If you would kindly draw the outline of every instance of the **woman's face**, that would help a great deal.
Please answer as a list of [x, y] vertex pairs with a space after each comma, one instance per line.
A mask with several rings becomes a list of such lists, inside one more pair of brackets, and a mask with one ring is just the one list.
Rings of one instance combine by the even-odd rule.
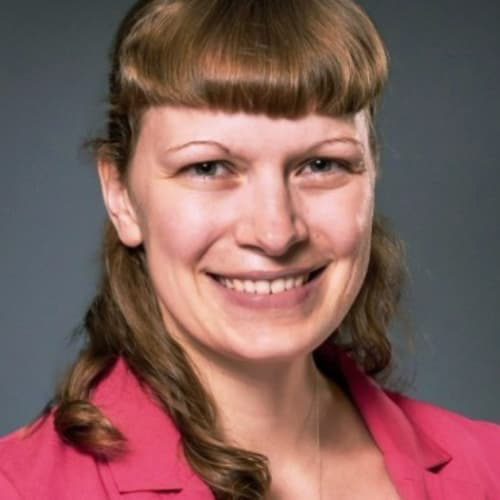
[[333, 118], [312, 114], [300, 119], [274, 119], [263, 115], [235, 114], [179, 107], [150, 108], [144, 116], [126, 187], [101, 168], [106, 203], [123, 242], [129, 245], [144, 244], [150, 273], [167, 329], [196, 359], [219, 358], [241, 362], [282, 361], [310, 353], [337, 328], [351, 306], [364, 278], [369, 256], [374, 197], [375, 167], [369, 146], [367, 118], [364, 112], [349, 117]]

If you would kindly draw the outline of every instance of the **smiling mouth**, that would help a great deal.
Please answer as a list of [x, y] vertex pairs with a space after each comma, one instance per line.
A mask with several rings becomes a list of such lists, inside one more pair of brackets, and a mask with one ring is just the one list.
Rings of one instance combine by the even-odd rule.
[[280, 278], [272, 280], [253, 280], [242, 278], [229, 278], [219, 275], [213, 274], [209, 274], [210, 277], [226, 288], [243, 294], [262, 295], [275, 295], [284, 293], [290, 290], [302, 287], [316, 279], [324, 270], [326, 266], [320, 268], [310, 272], [294, 276]]

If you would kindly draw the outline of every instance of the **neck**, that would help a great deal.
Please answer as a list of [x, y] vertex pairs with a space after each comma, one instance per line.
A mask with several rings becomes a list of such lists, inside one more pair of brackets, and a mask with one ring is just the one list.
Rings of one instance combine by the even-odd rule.
[[280, 458], [279, 462], [283, 464], [283, 457], [292, 457], [298, 449], [302, 455], [309, 450], [311, 455], [317, 451], [317, 428], [318, 404], [325, 400], [327, 391], [331, 395], [327, 382], [318, 373], [311, 355], [288, 362], [259, 363], [254, 365], [237, 362], [211, 362], [195, 363], [201, 375], [205, 386], [215, 401], [218, 409], [221, 428], [227, 440], [235, 446], [261, 453], [268, 457], [272, 467], [273, 457]]

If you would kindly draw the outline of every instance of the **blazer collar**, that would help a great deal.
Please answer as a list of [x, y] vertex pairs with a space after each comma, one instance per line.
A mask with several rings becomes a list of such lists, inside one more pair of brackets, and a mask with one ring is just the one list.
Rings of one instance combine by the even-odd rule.
[[97, 387], [93, 394], [92, 400], [127, 439], [127, 452], [118, 458], [109, 461], [109, 467], [119, 491], [124, 492], [147, 490], [181, 491], [194, 475], [182, 454], [179, 434], [170, 418], [168, 418], [149, 392], [147, 388], [141, 386], [137, 379], [129, 369], [123, 359], [118, 359], [107, 376]]
[[406, 398], [382, 389], [378, 385], [371, 377], [367, 376], [345, 352], [336, 347], [328, 347], [329, 355], [333, 357], [348, 388], [352, 400], [360, 413], [374, 440], [383, 454], [388, 473], [403, 498], [416, 498], [421, 499], [428, 498], [425, 476], [429, 473], [433, 475], [444, 467], [452, 460], [452, 456], [421, 428], [413, 422], [410, 415], [405, 413], [399, 403], [404, 402]]
[[[146, 388], [141, 385], [122, 359], [118, 359], [110, 371], [93, 392], [92, 400], [125, 436], [128, 442], [128, 451], [122, 456], [109, 462], [109, 467], [120, 492], [148, 490], [181, 491], [189, 484], [193, 487], [198, 480], [184, 458], [179, 434], [170, 418], [163, 411]], [[390, 477], [403, 490], [402, 482], [409, 480], [421, 485], [422, 498], [426, 497], [423, 475], [425, 471], [436, 471], [444, 466], [451, 460], [451, 456], [420, 428], [416, 427], [394, 400], [369, 377], [361, 371], [353, 360], [339, 348], [329, 346], [325, 351], [322, 346], [322, 354], [335, 363], [347, 385], [353, 402], [358, 409], [375, 441], [383, 454]]]

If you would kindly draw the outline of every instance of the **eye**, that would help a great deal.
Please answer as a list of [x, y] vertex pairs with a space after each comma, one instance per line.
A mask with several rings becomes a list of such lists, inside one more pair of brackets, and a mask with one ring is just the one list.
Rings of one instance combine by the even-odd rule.
[[302, 172], [306, 171], [306, 173], [317, 174], [329, 174], [335, 172], [339, 170], [349, 170], [348, 165], [340, 161], [329, 158], [313, 158], [315, 159], [308, 160], [303, 167]]
[[228, 168], [223, 162], [219, 161], [208, 161], [206, 162], [202, 162], [190, 165], [184, 168], [183, 170], [193, 177], [210, 178], [215, 178], [220, 177], [228, 173]]

